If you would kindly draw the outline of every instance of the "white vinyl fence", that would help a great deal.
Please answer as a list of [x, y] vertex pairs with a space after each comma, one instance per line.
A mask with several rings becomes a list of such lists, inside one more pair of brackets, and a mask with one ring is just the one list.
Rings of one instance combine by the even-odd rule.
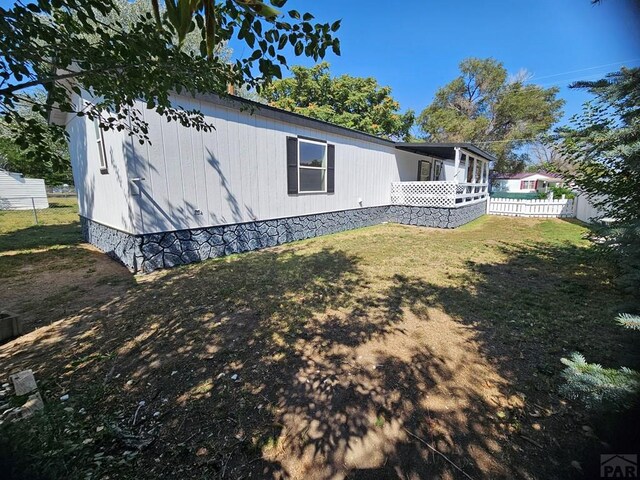
[[532, 217], [560, 217], [564, 218], [576, 216], [576, 202], [572, 199], [550, 200], [552, 199], [520, 199], [498, 198], [490, 198], [487, 207], [487, 213], [493, 215]]
[[605, 212], [601, 210], [593, 205], [593, 200], [600, 201], [605, 197], [599, 196], [592, 199], [585, 195], [581, 194], [576, 197], [577, 208], [576, 206], [576, 218], [586, 223], [594, 223], [598, 219], [606, 221], [605, 217]]

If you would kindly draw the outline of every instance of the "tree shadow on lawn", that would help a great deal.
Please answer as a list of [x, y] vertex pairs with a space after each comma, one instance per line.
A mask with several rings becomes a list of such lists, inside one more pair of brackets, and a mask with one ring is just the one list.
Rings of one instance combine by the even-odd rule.
[[[640, 445], [640, 438], [635, 427], [640, 419], [638, 409], [613, 416], [607, 413], [587, 412], [579, 405], [562, 399], [557, 392], [564, 381], [560, 375], [564, 368], [559, 359], [577, 351], [583, 353], [589, 361], [613, 368], [622, 365], [638, 369], [640, 365], [640, 353], [636, 347], [637, 341], [613, 321], [624, 302], [612, 285], [613, 267], [603, 262], [604, 258], [594, 250], [565, 243], [552, 244], [540, 243], [518, 246], [504, 243], [499, 247], [508, 257], [508, 262], [491, 264], [467, 261], [465, 270], [451, 279], [457, 285], [463, 284], [465, 288], [436, 286], [424, 280], [397, 275], [389, 296], [418, 314], [427, 307], [439, 308], [473, 330], [482, 347], [482, 353], [509, 383], [509, 389], [526, 399], [520, 411], [514, 410], [507, 416], [520, 435], [513, 438], [515, 444], [527, 452], [525, 458], [518, 454], [513, 458], [527, 459], [535, 468], [530, 471], [539, 478], [583, 477], [581, 473], [569, 466], [573, 460], [580, 460], [586, 478], [599, 478], [599, 454], [620, 451], [635, 451]], [[598, 442], [591, 432], [582, 428], [584, 424], [593, 426], [605, 443]]]
[[75, 245], [82, 242], [81, 229], [79, 221], [74, 221], [70, 223], [50, 225], [36, 225], [18, 230], [8, 233], [0, 233], [0, 253], [17, 250], [38, 249], [47, 248], [62, 245]]
[[[116, 454], [127, 448], [121, 436], [154, 439], [128, 473], [139, 478], [166, 478], [180, 474], [198, 478], [335, 478], [464, 478], [459, 471], [425, 445], [426, 441], [475, 478], [565, 478], [571, 475], [570, 456], [591, 440], [576, 433], [580, 426], [558, 399], [559, 357], [580, 346], [604, 363], [616, 361], [624, 335], [608, 322], [616, 300], [599, 267], [590, 265], [588, 250], [562, 245], [501, 246], [509, 257], [504, 263], [480, 264], [471, 262], [447, 284], [431, 282], [426, 265], [423, 278], [375, 277], [361, 269], [362, 259], [339, 249], [314, 249], [311, 243], [256, 252], [173, 270], [134, 289], [122, 300], [98, 305], [82, 318], [43, 333], [32, 347], [26, 341], [1, 351], [0, 360], [8, 374], [21, 367], [33, 368], [49, 387], [51, 398], [70, 391], [72, 406], [86, 409], [88, 416], [74, 418], [90, 431], [106, 423], [113, 434], [73, 451], [74, 461], [101, 451]], [[82, 403], [83, 390], [102, 383], [107, 391], [97, 404]], [[17, 456], [17, 469], [27, 468]], [[521, 434], [533, 437], [534, 446]]]

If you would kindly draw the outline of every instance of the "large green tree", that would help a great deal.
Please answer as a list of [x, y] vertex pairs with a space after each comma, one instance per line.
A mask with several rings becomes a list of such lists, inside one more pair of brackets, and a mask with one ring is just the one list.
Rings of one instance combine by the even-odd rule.
[[414, 120], [414, 113], [410, 110], [401, 114], [399, 104], [391, 95], [390, 87], [380, 86], [374, 78], [366, 78], [343, 75], [332, 78], [328, 62], [323, 62], [311, 68], [299, 66], [292, 67], [292, 77], [274, 81], [261, 92], [264, 99], [271, 105], [315, 118], [372, 134], [395, 139], [407, 139]]
[[[28, 2], [17, 2], [10, 8], [0, 8], [0, 114], [12, 130], [18, 144], [24, 148], [39, 146], [34, 151], [44, 161], [55, 155], [41, 139], [47, 137], [46, 125], [22, 114], [22, 103], [29, 103], [33, 111], [45, 116], [53, 109], [99, 120], [102, 128], [124, 130], [145, 142], [148, 127], [134, 101], [140, 99], [161, 115], [190, 127], [208, 130], [213, 128], [198, 110], [186, 110], [170, 101], [171, 92], [195, 94], [202, 92], [224, 93], [228, 84], [245, 85], [258, 91], [267, 83], [282, 76], [282, 67], [287, 65], [286, 55], [306, 55], [318, 61], [330, 49], [339, 55], [339, 41], [334, 35], [341, 23], [315, 23], [313, 15], [292, 10], [281, 12], [288, 0], [224, 0], [165, 0], [163, 11], [158, 0], [148, 0], [152, 9], [134, 15], [131, 21], [108, 21], [119, 4], [113, 0], [35, 0]], [[246, 53], [230, 63], [220, 47], [233, 39], [246, 44]], [[79, 112], [72, 95], [82, 90], [90, 91], [95, 97], [94, 104]], [[45, 102], [36, 101], [26, 95], [36, 87], [44, 87], [49, 94]], [[199, 49], [189, 48], [189, 36], [196, 32]]]
[[559, 119], [562, 113], [563, 100], [557, 98], [558, 88], [546, 88], [526, 83], [526, 77], [518, 76], [510, 78], [502, 63], [491, 58], [485, 59], [467, 58], [460, 63], [460, 75], [451, 82], [438, 90], [432, 103], [418, 116], [418, 125], [425, 139], [432, 141], [464, 141], [476, 143], [496, 155], [498, 160], [494, 166], [494, 171], [507, 173], [524, 170], [522, 159], [517, 153], [518, 149], [550, 129]]

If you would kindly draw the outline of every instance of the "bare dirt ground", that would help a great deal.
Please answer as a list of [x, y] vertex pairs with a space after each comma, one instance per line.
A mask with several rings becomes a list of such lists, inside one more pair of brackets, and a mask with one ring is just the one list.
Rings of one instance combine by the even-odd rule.
[[[629, 337], [611, 321], [621, 300], [612, 287], [610, 268], [596, 261], [581, 226], [558, 220], [527, 220], [492, 217], [450, 232], [385, 224], [135, 278], [116, 263], [78, 244], [39, 263], [21, 266], [12, 258], [10, 271], [0, 301], [8, 301], [38, 329], [0, 347], [1, 378], [23, 368], [33, 368], [47, 404], [46, 414], [28, 422], [47, 433], [39, 440], [23, 436], [28, 421], [8, 432], [15, 446], [27, 445], [30, 453], [23, 458], [14, 447], [8, 469], [24, 478], [78, 478], [90, 474], [97, 478], [277, 478], [309, 479], [420, 478], [584, 478], [597, 470], [597, 452], [606, 453], [595, 417], [558, 395], [562, 357], [579, 350], [601, 364], [637, 366]], [[22, 304], [14, 298], [38, 291], [49, 301]], [[58, 400], [65, 392], [71, 396], [66, 403]]]
[[[98, 304], [104, 304], [115, 295], [121, 295], [133, 282], [125, 268], [88, 244], [81, 244], [77, 246], [59, 249], [49, 249], [33, 250], [27, 253], [17, 252], [3, 252], [3, 260], [14, 263], [15, 267], [0, 274], [5, 287], [0, 290], [0, 303], [3, 309], [19, 315], [24, 320], [24, 331], [28, 332], [64, 319], [92, 310]], [[18, 258], [25, 256], [29, 259]]]

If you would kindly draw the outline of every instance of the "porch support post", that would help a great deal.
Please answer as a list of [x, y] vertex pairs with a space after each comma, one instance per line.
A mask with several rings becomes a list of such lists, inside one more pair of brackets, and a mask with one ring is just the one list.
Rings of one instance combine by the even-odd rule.
[[454, 147], [454, 153], [455, 151], [454, 160], [454, 184], [452, 193], [449, 199], [451, 207], [455, 207], [456, 203], [457, 187], [458, 182], [459, 184], [458, 176], [459, 172], [461, 155], [461, 151], [459, 147]]
[[477, 183], [477, 159], [478, 158], [474, 157], [473, 162], [473, 176], [472, 183]]
[[461, 153], [459, 147], [455, 147], [454, 149], [455, 153], [454, 158], [454, 179], [455, 183], [458, 183], [458, 175], [460, 164]]
[[[466, 153], [465, 158], [465, 166], [464, 183], [468, 182], [467, 181], [470, 164], [470, 157], [468, 153]], [[465, 186], [465, 190], [466, 192], [466, 188]]]
[[489, 181], [490, 167], [490, 163], [489, 161], [485, 161], [486, 173], [485, 178], [485, 182], [483, 182], [487, 184], [485, 191], [487, 194], [489, 191]]

